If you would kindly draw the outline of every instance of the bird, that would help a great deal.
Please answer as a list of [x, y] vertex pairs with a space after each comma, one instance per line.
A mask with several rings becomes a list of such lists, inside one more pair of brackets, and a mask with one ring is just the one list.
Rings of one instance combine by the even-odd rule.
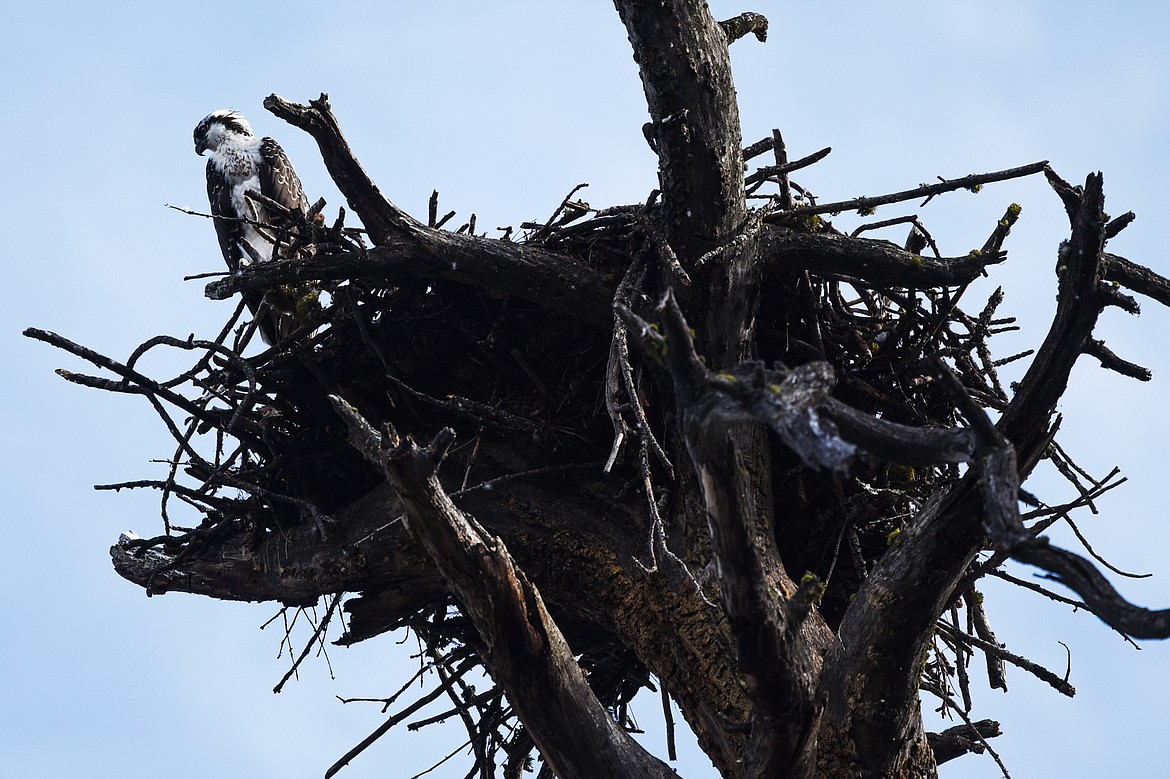
[[[309, 211], [309, 204], [297, 173], [280, 145], [271, 137], [256, 137], [248, 121], [235, 109], [219, 109], [204, 117], [195, 128], [193, 138], [197, 155], [208, 153], [206, 172], [208, 198], [221, 251], [231, 273], [236, 274], [252, 263], [280, 259], [281, 232], [299, 219], [303, 223]], [[317, 303], [317, 293], [299, 288], [273, 290], [268, 293], [244, 292], [244, 299], [254, 316], [260, 317], [258, 327], [265, 342], [273, 346], [297, 327], [297, 309]], [[283, 207], [287, 213], [280, 213], [250, 197], [247, 193], [259, 193]]]

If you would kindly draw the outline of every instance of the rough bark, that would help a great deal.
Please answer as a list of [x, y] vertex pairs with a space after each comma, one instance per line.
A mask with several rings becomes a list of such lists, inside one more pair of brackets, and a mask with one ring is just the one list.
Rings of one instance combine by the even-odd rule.
[[746, 213], [742, 176], [741, 134], [726, 38], [703, 0], [683, 0], [669, 4], [631, 0], [618, 0], [614, 3], [627, 30], [639, 69], [652, 123], [647, 135], [659, 158], [659, 179], [664, 208], [663, 235], [685, 264], [716, 248], [742, 226]]
[[376, 247], [361, 255], [350, 253], [318, 255], [310, 260], [291, 259], [257, 266], [252, 273], [217, 280], [207, 286], [208, 298], [223, 299], [242, 291], [292, 283], [308, 278], [330, 281], [377, 281], [389, 279], [457, 282], [503, 295], [520, 298], [601, 328], [612, 324], [610, 305], [613, 293], [598, 273], [578, 261], [532, 247], [503, 241], [485, 241], [469, 236], [420, 227], [406, 232], [385, 236]]

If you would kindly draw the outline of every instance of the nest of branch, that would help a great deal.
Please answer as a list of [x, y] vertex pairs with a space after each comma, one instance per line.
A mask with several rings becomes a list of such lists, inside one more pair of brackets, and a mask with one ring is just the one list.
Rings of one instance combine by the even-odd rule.
[[[309, 337], [245, 357], [249, 322], [232, 322], [214, 343], [156, 340], [140, 349], [178, 347], [206, 352], [181, 380], [198, 392], [189, 401], [199, 415], [173, 426], [180, 445], [172, 461], [197, 482], [192, 487], [173, 472], [163, 491], [203, 512], [204, 523], [135, 545], [164, 545], [172, 552], [205, 543], [227, 525], [265, 533], [311, 521], [327, 534], [330, 515], [380, 483], [382, 477], [347, 443], [346, 430], [326, 398], [333, 393], [350, 399], [374, 425], [391, 420], [401, 432], [423, 438], [449, 426], [466, 445], [450, 454], [446, 470], [461, 487], [506, 474], [518, 463], [485, 462], [482, 436], [545, 467], [605, 462], [614, 447], [614, 428], [605, 402], [610, 380], [612, 334], [532, 303], [454, 282], [412, 281], [391, 285], [360, 280], [328, 285], [328, 304]], [[954, 428], [962, 419], [954, 403], [924, 367], [924, 357], [944, 357], [955, 366], [969, 393], [994, 410], [1008, 402], [988, 342], [991, 335], [1013, 329], [1012, 318], [996, 318], [999, 291], [970, 315], [957, 304], [966, 286], [918, 289], [877, 286], [848, 275], [781, 269], [768, 284], [758, 316], [759, 360], [788, 367], [826, 359], [837, 368], [839, 399], [876, 417], [921, 427]], [[803, 467], [796, 454], [776, 457], [774, 487], [784, 515], [801, 519], [779, 528], [788, 567], [815, 573], [828, 581], [825, 606], [846, 602], [867, 568], [882, 555], [901, 525], [941, 483], [957, 478], [957, 467], [865, 463], [854, 479], [844, 480]], [[520, 241], [573, 257], [610, 280], [626, 276], [632, 258], [643, 270], [634, 298], [645, 309], [658, 298], [673, 269], [655, 250], [654, 207], [631, 206], [591, 213], [583, 203], [568, 200], [546, 226], [529, 223]], [[661, 438], [673, 435], [672, 405], [661, 368], [636, 352], [627, 357], [636, 384], [640, 418]], [[839, 236], [829, 223], [815, 218], [792, 222], [791, 232]], [[1013, 206], [984, 251], [994, 255], [1019, 209]], [[636, 480], [638, 458], [618, 455], [615, 471]], [[215, 439], [212, 454], [195, 454], [200, 437]], [[653, 481], [668, 492], [667, 472], [655, 467]]]
[[[686, 458], [674, 388], [660, 355], [629, 347], [629, 321], [614, 317], [610, 304], [646, 314], [670, 288], [685, 297], [724, 254], [756, 241], [769, 261], [761, 281], [749, 369], [772, 378], [817, 362], [832, 366], [835, 399], [872, 418], [924, 429], [956, 429], [971, 413], [930, 366], [949, 365], [968, 398], [996, 413], [1010, 404], [997, 368], [1024, 355], [993, 358], [989, 339], [1016, 326], [998, 313], [1002, 292], [980, 301], [963, 295], [984, 266], [1003, 259], [1002, 244], [1021, 210], [1013, 204], [966, 257], [943, 259], [924, 225], [914, 217], [873, 223], [845, 236], [822, 215], [934, 195], [1044, 170], [1044, 163], [886, 196], [822, 205], [788, 176], [828, 152], [787, 164], [779, 133], [745, 149], [745, 159], [772, 150], [778, 160], [746, 176], [748, 194], [773, 186], [736, 239], [684, 270], [662, 238], [660, 208], [653, 195], [647, 203], [596, 210], [570, 192], [551, 216], [494, 242], [475, 237], [474, 218], [452, 233], [433, 199], [426, 233], [433, 242], [469, 240], [523, 257], [560, 258], [598, 282], [553, 306], [519, 281], [484, 282], [455, 258], [449, 268], [421, 273], [385, 273], [384, 240], [367, 249], [362, 231], [344, 227], [344, 213], [328, 228], [315, 215], [287, 228], [287, 258], [225, 281], [268, 291], [270, 305], [297, 308], [303, 328], [275, 346], [257, 352], [243, 305], [215, 339], [154, 338], [121, 363], [39, 330], [30, 332], [117, 374], [114, 380], [62, 373], [72, 381], [149, 398], [177, 442], [167, 477], [106, 487], [152, 487], [162, 491], [164, 534], [122, 541], [122, 572], [156, 591], [216, 586], [183, 578], [199, 563], [235, 555], [251, 566], [270, 566], [250, 559], [272, 534], [354, 544], [350, 561], [322, 571], [277, 571], [284, 578], [317, 579], [303, 591], [271, 593], [240, 584], [237, 597], [277, 597], [298, 606], [314, 602], [319, 593], [361, 589], [367, 605], [411, 571], [418, 583], [413, 593], [395, 595], [380, 620], [356, 611], [344, 644], [406, 624], [425, 642], [424, 657], [468, 724], [480, 760], [501, 749], [516, 767], [533, 747], [496, 690], [478, 694], [458, 681], [475, 663], [481, 640], [408, 538], [396, 570], [354, 582], [352, 570], [371, 565], [365, 539], [351, 540], [340, 516], [384, 486], [385, 475], [354, 448], [329, 396], [343, 397], [375, 427], [391, 422], [399, 434], [425, 439], [448, 427], [457, 439], [442, 468], [443, 487], [454, 497], [489, 491], [498, 480], [539, 472], [590, 485], [600, 512], [624, 511], [636, 520], [621, 531], [643, 541], [677, 494], [675, 465]], [[824, 585], [819, 611], [834, 631], [866, 576], [930, 499], [962, 476], [957, 464], [860, 456], [847, 474], [813, 468], [797, 452], [776, 443], [771, 459], [776, 541], [787, 571], [810, 574]], [[549, 608], [586, 667], [598, 698], [630, 729], [626, 704], [650, 680], [646, 666], [583, 603], [553, 602]], [[960, 712], [971, 710], [965, 674], [974, 648], [987, 652], [994, 683], [1002, 678], [1003, 655], [969, 584], [944, 620], [923, 684]], [[685, 529], [665, 542], [713, 599], [709, 542]], [[135, 364], [153, 349], [185, 349], [197, 357], [189, 371], [164, 382], [139, 374]], [[1049, 449], [1089, 501], [1111, 485], [1085, 478], [1055, 449]], [[867, 228], [900, 224], [910, 233], [901, 245], [860, 237]], [[172, 521], [174, 500], [195, 508], [199, 522]], [[1099, 346], [1095, 353], [1110, 367], [1139, 371]], [[1068, 505], [1032, 515], [1039, 524], [1067, 514]], [[296, 307], [305, 293], [320, 298], [321, 307]], [[431, 263], [430, 254], [415, 250], [405, 262]], [[529, 571], [535, 575], [571, 577], [571, 572]], [[556, 275], [555, 261], [539, 272]]]

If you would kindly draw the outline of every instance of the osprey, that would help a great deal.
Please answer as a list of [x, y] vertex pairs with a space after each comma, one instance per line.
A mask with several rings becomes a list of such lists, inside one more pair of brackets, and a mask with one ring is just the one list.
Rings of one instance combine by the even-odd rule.
[[[305, 217], [309, 208], [300, 180], [281, 147], [270, 137], [257, 138], [246, 119], [235, 110], [221, 109], [206, 116], [194, 129], [194, 144], [198, 156], [210, 151], [206, 169], [208, 198], [221, 250], [230, 271], [234, 273], [253, 262], [279, 259], [278, 248], [281, 230], [298, 217]], [[271, 309], [274, 302], [281, 308], [295, 308], [300, 301], [277, 301], [275, 291], [266, 296], [257, 292], [244, 293], [244, 299], [254, 315], [261, 313], [259, 328], [265, 342], [272, 345], [295, 328], [295, 319], [291, 313], [261, 312], [266, 301]], [[292, 219], [272, 211], [246, 195], [250, 192], [261, 194], [287, 209]]]

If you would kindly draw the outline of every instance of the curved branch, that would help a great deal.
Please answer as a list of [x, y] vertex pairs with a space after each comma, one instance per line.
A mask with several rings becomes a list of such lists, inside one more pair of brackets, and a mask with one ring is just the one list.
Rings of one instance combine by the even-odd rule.
[[974, 436], [967, 428], [928, 428], [914, 427], [888, 421], [857, 410], [833, 398], [828, 398], [820, 409], [836, 424], [842, 438], [867, 451], [880, 453], [881, 459], [894, 463], [919, 465], [926, 464], [960, 463], [970, 461], [975, 449]]
[[1071, 552], [1046, 543], [1046, 539], [1035, 539], [1012, 548], [1012, 558], [1048, 572], [1051, 578], [1065, 585], [1081, 596], [1089, 610], [1115, 629], [1134, 638], [1163, 639], [1170, 637], [1170, 609], [1153, 611], [1134, 605], [1121, 596], [1091, 562]]
[[388, 200], [360, 165], [342, 134], [336, 118], [331, 111], [327, 94], [323, 93], [307, 105], [288, 101], [273, 93], [264, 100], [264, 107], [280, 118], [310, 134], [317, 142], [330, 175], [346, 199], [351, 209], [358, 215], [375, 245], [385, 243], [392, 235], [415, 230], [422, 225]]
[[753, 421], [768, 425], [809, 467], [841, 470], [848, 466], [857, 447], [879, 454], [884, 461], [912, 464], [944, 464], [970, 461], [975, 452], [975, 436], [969, 428], [943, 429], [913, 427], [884, 420], [851, 407], [829, 396], [835, 380], [827, 363], [810, 363], [788, 372], [767, 370], [758, 362], [746, 361], [728, 373], [711, 374], [699, 359], [689, 329], [669, 290], [660, 307], [664, 319], [663, 335], [623, 305], [615, 307], [645, 351], [661, 360], [673, 378], [686, 425], [686, 409], [702, 409], [703, 425]]
[[966, 393], [956, 377], [940, 365], [939, 378], [971, 423], [979, 439], [980, 487], [983, 494], [983, 523], [995, 549], [1010, 552], [1011, 558], [1044, 569], [1055, 579], [1081, 595], [1090, 611], [1120, 632], [1140, 638], [1170, 638], [1170, 609], [1155, 611], [1136, 606], [1121, 597], [1091, 562], [1071, 552], [1049, 545], [1047, 538], [1036, 538], [1025, 529], [1018, 512], [1020, 477], [1014, 450], [1004, 435]]
[[[1098, 173], [1089, 175], [1079, 200], [1069, 241], [1063, 244], [1059, 253], [1057, 271], [1058, 282], [1057, 309], [1048, 333], [1019, 385], [1015, 395], [997, 426], [1015, 446], [1023, 469], [1021, 475], [1029, 473], [1047, 440], [1045, 434], [1057, 403], [1065, 392], [1072, 369], [1089, 340], [1106, 300], [1099, 287], [1102, 272], [1105, 219], [1102, 175]], [[1071, 188], [1063, 189], [1053, 185], [1068, 205]], [[1057, 177], [1049, 171], [1049, 181]]]
[[1170, 306], [1170, 280], [1141, 265], [1119, 256], [1104, 252], [1104, 280], [1115, 282], [1137, 293], [1147, 296], [1165, 306]]
[[1007, 258], [1004, 252], [973, 252], [963, 257], [936, 259], [909, 252], [887, 241], [849, 237], [827, 233], [798, 232], [767, 224], [761, 232], [760, 245], [761, 258], [775, 269], [805, 269], [820, 275], [838, 274], [856, 277], [871, 283], [876, 287], [893, 286], [918, 288], [961, 285], [972, 281], [984, 273], [987, 266], [1002, 262]]

